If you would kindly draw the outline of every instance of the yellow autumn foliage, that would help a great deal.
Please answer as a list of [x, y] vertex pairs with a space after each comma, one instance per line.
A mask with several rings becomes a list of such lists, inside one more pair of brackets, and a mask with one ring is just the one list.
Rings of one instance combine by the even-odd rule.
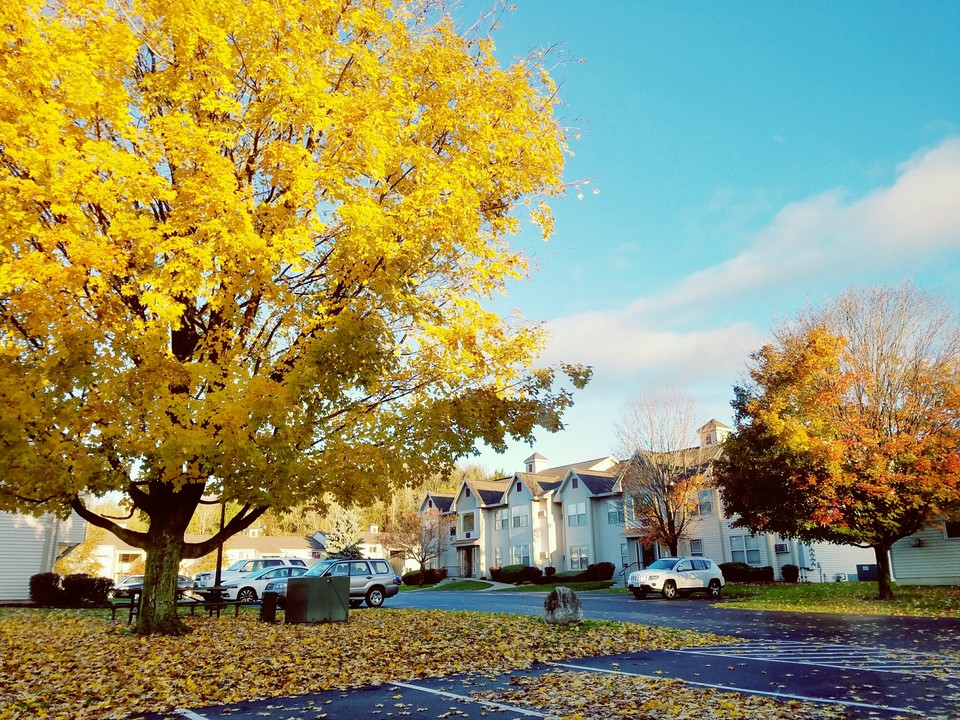
[[[215, 495], [244, 507], [225, 534], [248, 527], [264, 509], [326, 495], [362, 503], [471, 451], [478, 438], [500, 448], [508, 437], [529, 439], [536, 426], [557, 430], [571, 391], [587, 382], [589, 370], [561, 365], [569, 384], [562, 388], [555, 371], [531, 371], [544, 339], [542, 327], [498, 316], [487, 301], [528, 272], [527, 258], [507, 242], [527, 219], [548, 235], [553, 224], [545, 200], [560, 193], [565, 137], [556, 117], [556, 87], [536, 59], [502, 67], [485, 36], [463, 36], [433, 3], [376, 0], [289, 2], [266, 0], [22, 0], [0, 4], [0, 423], [0, 507], [29, 512], [74, 510], [153, 554], [201, 556], [217, 545], [184, 547], [181, 533], [201, 496]], [[151, 520], [151, 536], [127, 531], [86, 513], [79, 494], [118, 491]], [[160, 569], [147, 564], [148, 588]]]

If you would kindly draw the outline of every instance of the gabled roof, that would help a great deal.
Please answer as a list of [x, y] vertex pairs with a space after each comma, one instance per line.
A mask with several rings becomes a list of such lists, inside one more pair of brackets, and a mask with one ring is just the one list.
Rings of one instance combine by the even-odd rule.
[[561, 502], [559, 496], [568, 485], [574, 477], [579, 479], [584, 485], [592, 496], [600, 496], [613, 494], [618, 491], [617, 486], [621, 475], [617, 470], [618, 466], [611, 471], [583, 471], [569, 470], [558, 485], [555, 502]]
[[456, 495], [444, 493], [428, 492], [425, 496], [421, 504], [419, 511], [421, 513], [425, 512], [428, 507], [428, 501], [431, 501], [433, 505], [440, 513], [445, 514], [450, 512], [455, 496]]
[[611, 456], [605, 456], [599, 458], [551, 468], [545, 469], [535, 474], [545, 479], [562, 480], [569, 470], [581, 471], [606, 471], [607, 469], [616, 465], [617, 460]]
[[[477, 498], [480, 506], [488, 506], [504, 504], [505, 500], [504, 496], [512, 481], [512, 478], [502, 478], [494, 481], [483, 481], [465, 480], [463, 484], [469, 488]], [[461, 493], [464, 486], [461, 486]]]

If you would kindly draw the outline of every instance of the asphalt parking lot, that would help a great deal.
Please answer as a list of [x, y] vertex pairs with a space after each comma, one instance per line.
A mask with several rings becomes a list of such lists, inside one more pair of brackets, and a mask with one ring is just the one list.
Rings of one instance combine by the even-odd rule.
[[[329, 718], [549, 718], [547, 711], [478, 699], [474, 693], [511, 688], [519, 677], [536, 677], [556, 671], [679, 679], [695, 687], [813, 703], [842, 705], [851, 720], [908, 717], [956, 720], [960, 717], [960, 657], [955, 639], [960, 636], [960, 621], [739, 611], [702, 600], [670, 602], [655, 600], [637, 601], [626, 595], [582, 595], [586, 616], [717, 632], [736, 636], [740, 642], [714, 646], [579, 659], [553, 664], [538, 664], [529, 670], [491, 678], [481, 673], [458, 677], [420, 679], [346, 691], [335, 691], [217, 707], [182, 710], [175, 714], [149, 716], [149, 720], [168, 718], [195, 720], [245, 719], [290, 720]], [[391, 599], [390, 607], [421, 607], [431, 609], [467, 609], [537, 614], [544, 599], [537, 594], [495, 593], [409, 592]]]

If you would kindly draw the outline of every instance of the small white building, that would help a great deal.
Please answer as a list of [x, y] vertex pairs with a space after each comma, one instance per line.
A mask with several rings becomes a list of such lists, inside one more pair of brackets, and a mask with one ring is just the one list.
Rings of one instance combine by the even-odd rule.
[[50, 515], [36, 517], [12, 513], [0, 512], [0, 601], [29, 601], [30, 578], [34, 575], [53, 571], [58, 557], [67, 549], [83, 542], [86, 526], [86, 522], [73, 512], [65, 521]]
[[934, 523], [912, 536], [901, 540], [894, 544], [891, 550], [891, 572], [897, 583], [905, 585], [960, 585], [960, 522]]

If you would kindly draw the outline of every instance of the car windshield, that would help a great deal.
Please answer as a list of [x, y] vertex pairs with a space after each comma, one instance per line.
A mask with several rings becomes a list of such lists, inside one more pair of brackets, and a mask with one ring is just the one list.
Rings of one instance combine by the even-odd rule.
[[304, 575], [313, 577], [322, 576], [329, 567], [333, 565], [336, 561], [323, 561], [315, 565], [307, 571]]
[[119, 582], [122, 585], [137, 583], [141, 583], [144, 576], [140, 575], [133, 576], [128, 576]]
[[230, 565], [227, 569], [227, 571], [235, 571], [240, 570], [247, 561], [247, 559], [242, 559], [237, 561], [236, 561]]
[[661, 558], [645, 568], [651, 570], [672, 570], [678, 562], [678, 558]]

